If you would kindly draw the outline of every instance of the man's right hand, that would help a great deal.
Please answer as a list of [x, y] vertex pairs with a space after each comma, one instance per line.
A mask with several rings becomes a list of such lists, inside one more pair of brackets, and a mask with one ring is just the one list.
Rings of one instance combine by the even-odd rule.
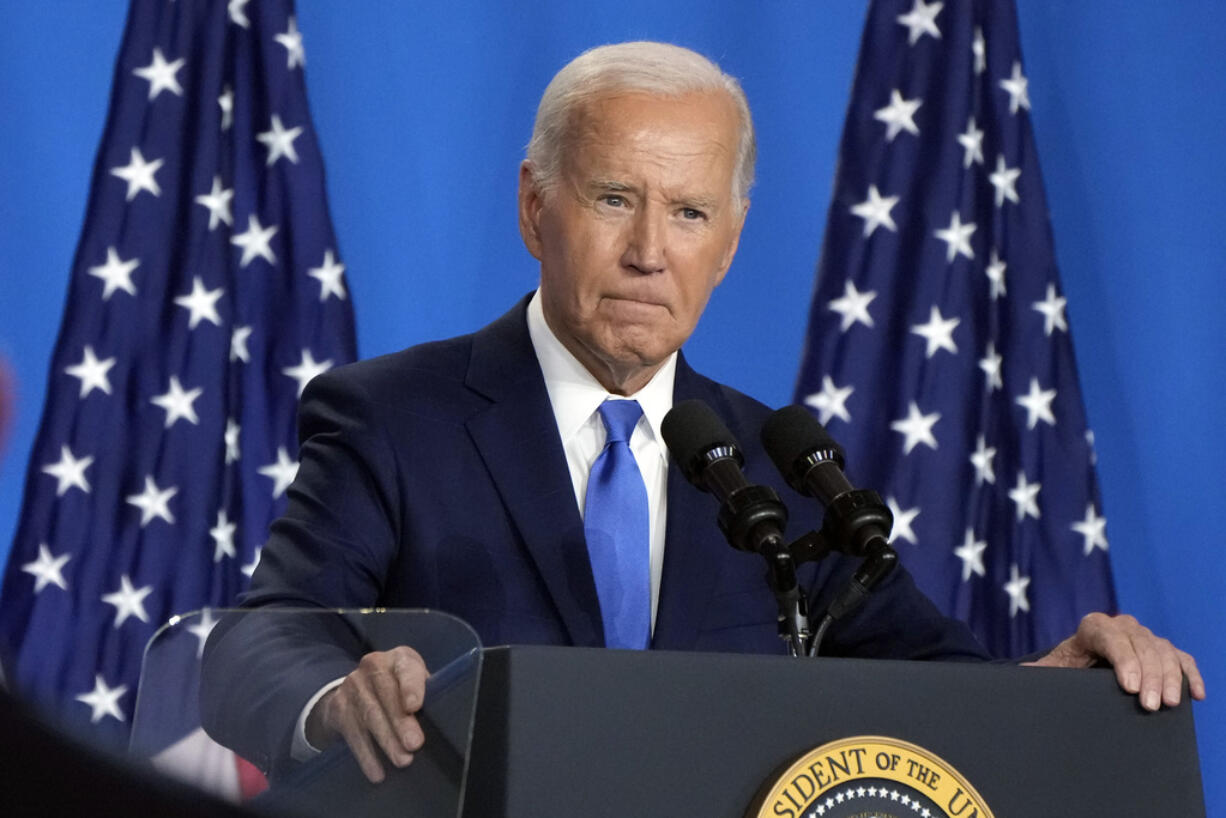
[[411, 764], [413, 753], [423, 745], [424, 735], [415, 715], [424, 703], [425, 683], [429, 673], [420, 655], [410, 647], [402, 646], [385, 652], [372, 652], [363, 656], [357, 668], [318, 701], [308, 716], [305, 727], [307, 740], [314, 748], [323, 749], [339, 737], [345, 740], [364, 774], [372, 783], [383, 781], [384, 771], [376, 745], [397, 768]]

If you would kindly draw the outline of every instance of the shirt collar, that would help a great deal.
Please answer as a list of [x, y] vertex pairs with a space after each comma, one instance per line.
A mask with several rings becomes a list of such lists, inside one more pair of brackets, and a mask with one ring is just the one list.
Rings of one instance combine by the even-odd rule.
[[539, 288], [531, 299], [527, 309], [527, 321], [530, 338], [540, 365], [561, 437], [564, 442], [578, 432], [606, 399], [630, 398], [639, 402], [653, 437], [664, 450], [661, 426], [664, 417], [672, 407], [677, 355], [674, 351], [646, 385], [635, 394], [627, 396], [612, 395], [596, 379], [563, 345], [545, 321]]

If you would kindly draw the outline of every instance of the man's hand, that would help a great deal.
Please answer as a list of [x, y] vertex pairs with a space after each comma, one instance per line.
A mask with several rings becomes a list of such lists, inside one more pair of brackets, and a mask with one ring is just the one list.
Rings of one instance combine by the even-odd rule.
[[1082, 668], [1090, 666], [1101, 659], [1113, 666], [1120, 687], [1129, 693], [1136, 694], [1145, 710], [1156, 711], [1163, 704], [1174, 707], [1180, 703], [1183, 676], [1188, 679], [1191, 696], [1199, 701], [1205, 698], [1205, 686], [1193, 656], [1175, 647], [1167, 640], [1156, 636], [1133, 617], [1127, 615], [1111, 616], [1101, 613], [1092, 613], [1083, 618], [1075, 634], [1062, 642], [1041, 659], [1027, 664], [1038, 666]]
[[396, 767], [403, 767], [412, 762], [414, 752], [423, 745], [424, 734], [414, 715], [423, 706], [426, 680], [429, 673], [420, 655], [406, 645], [389, 651], [369, 653], [362, 657], [357, 668], [336, 687], [325, 694], [311, 711], [306, 722], [306, 738], [313, 747], [322, 749], [340, 737], [344, 738], [364, 774], [371, 782], [378, 783], [384, 779], [384, 771], [375, 744]]

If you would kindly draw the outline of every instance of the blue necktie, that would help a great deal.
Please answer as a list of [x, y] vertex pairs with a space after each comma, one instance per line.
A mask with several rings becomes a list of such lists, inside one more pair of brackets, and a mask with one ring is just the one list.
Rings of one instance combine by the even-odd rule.
[[629, 445], [630, 437], [643, 410], [634, 400], [607, 400], [598, 409], [607, 431], [606, 445], [593, 465], [588, 483], [585, 502], [584, 528], [604, 625], [606, 647], [646, 649], [650, 640], [650, 567], [648, 498], [644, 482]]

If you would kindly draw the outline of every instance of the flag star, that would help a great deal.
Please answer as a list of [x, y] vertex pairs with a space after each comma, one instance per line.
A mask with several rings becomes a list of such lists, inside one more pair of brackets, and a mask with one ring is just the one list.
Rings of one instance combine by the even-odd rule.
[[1000, 259], [994, 247], [991, 252], [991, 259], [984, 272], [990, 281], [990, 297], [995, 300], [1006, 295], [1005, 277], [1007, 266], [1006, 262]]
[[258, 473], [274, 480], [273, 498], [277, 499], [283, 495], [296, 476], [299, 463], [290, 459], [285, 447], [277, 447], [277, 461], [258, 469]]
[[1108, 549], [1108, 542], [1105, 534], [1106, 518], [1098, 516], [1093, 504], [1088, 502], [1086, 509], [1086, 514], [1083, 521], [1073, 523], [1070, 527], [1084, 538], [1084, 555], [1089, 556], [1097, 548], [1101, 548], [1105, 553]]
[[112, 246], [107, 248], [107, 260], [101, 265], [93, 266], [88, 269], [89, 275], [99, 278], [105, 283], [102, 297], [104, 301], [108, 300], [115, 290], [121, 289], [132, 295], [137, 294], [130, 275], [140, 263], [139, 259], [134, 258], [127, 261], [121, 260], [117, 253], [116, 248]]
[[1094, 432], [1088, 428], [1085, 434], [1085, 438], [1089, 451], [1089, 460], [1092, 466], [1097, 464], [1097, 454], [1095, 446], [1095, 439]]
[[189, 329], [195, 329], [202, 320], [206, 320], [217, 326], [221, 326], [221, 318], [216, 308], [216, 303], [224, 294], [224, 289], [219, 287], [215, 290], [206, 290], [200, 276], [194, 276], [191, 293], [174, 298], [174, 303], [189, 310]]
[[1033, 309], [1041, 313], [1044, 317], [1044, 325], [1045, 335], [1050, 337], [1055, 329], [1067, 332], [1068, 328], [1066, 317], [1064, 312], [1067, 304], [1067, 298], [1057, 295], [1055, 285], [1048, 283], [1045, 300], [1032, 303]]
[[976, 540], [972, 529], [967, 527], [963, 544], [955, 548], [953, 554], [962, 561], [962, 582], [968, 582], [972, 575], [985, 576], [986, 571], [983, 559], [983, 554], [987, 547], [987, 542]]
[[1016, 115], [1020, 108], [1030, 109], [1030, 101], [1028, 95], [1028, 80], [1021, 72], [1020, 62], [1014, 61], [1011, 78], [999, 81], [999, 86], [1010, 95], [1010, 113]]
[[269, 149], [266, 165], [271, 166], [275, 161], [283, 156], [287, 158], [293, 163], [298, 163], [298, 158], [294, 144], [294, 140], [300, 136], [303, 130], [301, 126], [285, 129], [278, 115], [272, 114], [270, 130], [256, 134], [256, 138]]
[[1030, 606], [1026, 594], [1031, 578], [1027, 576], [1020, 576], [1019, 566], [1015, 563], [1010, 566], [1010, 580], [1004, 584], [1003, 588], [1010, 598], [1010, 617], [1014, 619], [1019, 611], [1029, 612]]
[[77, 459], [67, 445], [61, 445], [61, 457], [58, 462], [46, 465], [42, 468], [42, 472], [57, 478], [57, 497], [62, 496], [71, 488], [75, 487], [87, 494], [91, 492], [91, 487], [85, 475], [85, 471], [94, 461], [92, 455]]
[[224, 87], [223, 92], [218, 98], [218, 104], [221, 110], [222, 119], [221, 124], [222, 131], [227, 130], [233, 125], [233, 115], [234, 97], [232, 88], [228, 85]]
[[926, 5], [923, 0], [914, 0], [914, 4], [910, 12], [897, 17], [897, 22], [909, 29], [908, 39], [909, 45], [913, 45], [926, 34], [937, 39], [941, 39], [941, 33], [935, 22], [935, 18], [943, 8], [943, 2], [936, 2]]
[[109, 687], [104, 680], [101, 674], [95, 674], [95, 686], [92, 691], [77, 695], [75, 699], [86, 704], [92, 708], [91, 723], [96, 723], [106, 716], [110, 716], [121, 722], [125, 721], [125, 715], [119, 706], [118, 699], [127, 693], [127, 685], [119, 685], [113, 688]]
[[875, 185], [870, 185], [868, 192], [868, 198], [864, 201], [851, 207], [850, 212], [854, 215], [865, 220], [863, 236], [868, 238], [880, 225], [893, 232], [897, 232], [897, 227], [891, 216], [891, 210], [899, 201], [899, 196], [882, 197]]
[[241, 451], [239, 443], [240, 439], [240, 426], [232, 419], [227, 418], [226, 427], [224, 434], [225, 456], [225, 463], [228, 464], [239, 460]]
[[930, 317], [928, 323], [913, 325], [909, 332], [927, 339], [926, 358], [931, 359], [938, 349], [944, 349], [955, 355], [958, 350], [952, 336], [953, 330], [961, 323], [959, 318], [944, 319], [937, 306], [933, 305], [930, 310]]
[[1040, 420], [1053, 426], [1057, 423], [1050, 405], [1057, 395], [1056, 389], [1042, 390], [1039, 385], [1037, 378], [1032, 376], [1028, 393], [1016, 399], [1016, 403], [1025, 408], [1028, 414], [1027, 423], [1027, 428], [1032, 431]]
[[183, 389], [177, 376], [171, 375], [169, 381], [168, 390], [164, 393], [151, 398], [151, 402], [166, 411], [164, 428], [169, 428], [178, 420], [183, 419], [194, 425], [199, 425], [199, 419], [193, 405], [203, 392], [203, 388], [199, 387], [189, 390]]
[[1016, 188], [1017, 181], [1021, 174], [1020, 168], [1008, 168], [1003, 154], [998, 154], [996, 170], [989, 175], [989, 181], [995, 189], [995, 204], [997, 208], [1001, 208], [1006, 199], [1014, 203], [1021, 203]]
[[230, 20], [243, 28], [249, 28], [250, 23], [246, 15], [245, 7], [250, 0], [229, 0], [227, 9]]
[[143, 622], [149, 622], [149, 618], [144, 606], [144, 600], [153, 590], [153, 586], [149, 585], [138, 589], [134, 587], [128, 575], [124, 574], [121, 578], [121, 587], [113, 593], [103, 595], [101, 599], [105, 604], [113, 605], [116, 609], [114, 628], [119, 628], [128, 617], [133, 616]]
[[971, 454], [969, 459], [976, 471], [975, 482], [978, 487], [984, 483], [995, 484], [996, 479], [994, 469], [993, 461], [998, 451], [993, 447], [986, 447], [986, 436], [980, 435], [977, 439], [976, 451]]
[[305, 54], [302, 36], [297, 27], [295, 17], [291, 16], [288, 21], [288, 28], [286, 32], [275, 35], [275, 41], [287, 48], [287, 69], [291, 69], [305, 65]]
[[204, 206], [209, 210], [209, 230], [214, 230], [221, 221], [232, 227], [233, 221], [231, 205], [235, 190], [223, 188], [220, 176], [214, 175], [210, 193], [196, 196], [194, 201]]
[[194, 624], [187, 626], [186, 630], [198, 638], [199, 642], [197, 652], [198, 659], [202, 657], [205, 644], [209, 635], [218, 622], [213, 616], [210, 608], [206, 607], [202, 609], [198, 619]]
[[229, 356], [230, 361], [240, 360], [245, 363], [250, 361], [250, 355], [247, 344], [249, 338], [253, 332], [253, 328], [249, 326], [235, 326], [232, 332]]
[[848, 423], [852, 422], [851, 417], [846, 407], [846, 401], [854, 391], [853, 386], [838, 387], [829, 376], [823, 376], [822, 388], [820, 392], [812, 394], [805, 398], [805, 404], [817, 410], [819, 414], [819, 419], [822, 424], [828, 424], [831, 418], [837, 417]]
[[1016, 505], [1017, 521], [1022, 522], [1027, 515], [1037, 519], [1041, 517], [1037, 501], [1041, 487], [1041, 483], [1029, 483], [1023, 471], [1019, 470], [1016, 487], [1008, 492], [1009, 497]]
[[858, 322], [870, 328], [874, 325], [873, 320], [868, 310], [868, 306], [878, 294], [874, 291], [859, 292], [852, 281], [848, 280], [845, 284], [845, 291], [842, 297], [831, 300], [828, 305], [829, 309], [838, 313], [842, 316], [841, 331], [846, 332], [853, 324]]
[[888, 507], [893, 517], [893, 525], [888, 542], [893, 542], [900, 539], [904, 539], [915, 545], [919, 544], [912, 528], [912, 523], [921, 511], [918, 507], [903, 510], [894, 497], [890, 496], [887, 500]]
[[905, 436], [903, 454], [910, 454], [917, 444], [922, 443], [935, 450], [939, 447], [932, 431], [933, 426], [940, 420], [941, 414], [935, 412], [926, 416], [921, 413], [915, 401], [909, 403], [908, 417], [891, 422], [891, 429], [900, 433]]
[[973, 163], [984, 164], [984, 158], [982, 150], [982, 143], [985, 132], [977, 128], [975, 119], [972, 115], [968, 120], [967, 129], [964, 133], [957, 135], [956, 139], [964, 150], [963, 162], [964, 168], [970, 168]]
[[84, 398], [96, 388], [109, 395], [112, 391], [108, 373], [115, 364], [117, 359], [113, 357], [101, 361], [96, 357], [92, 346], [85, 345], [82, 362], [65, 368], [64, 373], [81, 380], [79, 397]]
[[177, 487], [172, 486], [164, 490], [159, 489], [151, 476], [146, 476], [145, 481], [145, 487], [142, 493], [126, 497], [126, 502], [141, 509], [141, 528], [145, 527], [156, 517], [172, 524], [176, 521], [168, 506], [168, 502], [178, 491]]
[[256, 256], [262, 257], [271, 264], [275, 264], [276, 258], [270, 246], [269, 242], [279, 229], [275, 224], [266, 228], [261, 225], [257, 215], [251, 214], [248, 221], [248, 227], [246, 231], [231, 238], [231, 243], [243, 249], [240, 267], [247, 267]]
[[56, 556], [51, 553], [46, 543], [40, 543], [38, 556], [36, 560], [22, 565], [21, 570], [32, 575], [35, 579], [34, 591], [38, 595], [48, 584], [53, 584], [64, 590], [68, 589], [62, 573], [63, 566], [71, 559], [71, 554], [66, 553]]
[[295, 366], [283, 368], [282, 371], [285, 375], [295, 379], [298, 383], [298, 397], [302, 396], [303, 391], [310, 380], [328, 370], [334, 365], [331, 359], [316, 363], [309, 349], [303, 349], [301, 362]]
[[223, 557], [228, 557], [232, 558], [236, 556], [236, 551], [234, 543], [234, 534], [237, 528], [236, 523], [229, 521], [225, 509], [221, 509], [218, 513], [218, 517], [216, 525], [208, 531], [213, 540], [215, 548], [213, 558], [215, 562], [220, 562]]
[[156, 159], [151, 162], [146, 162], [139, 148], [133, 147], [130, 152], [130, 161], [128, 165], [111, 168], [111, 174], [127, 181], [126, 201], [131, 201], [142, 191], [147, 191], [155, 196], [160, 196], [160, 188], [155, 178], [155, 173], [164, 163], [164, 159]]
[[947, 262], [953, 262], [957, 255], [961, 254], [971, 260], [975, 257], [969, 241], [976, 228], [976, 223], [968, 223], [964, 225], [961, 221], [960, 215], [956, 210], [952, 212], [949, 228], [934, 231], [936, 237], [947, 243]]
[[972, 52], [974, 56], [974, 70], [976, 74], [982, 74], [986, 69], [986, 45], [981, 28], [976, 26], [972, 46]]
[[318, 280], [321, 284], [320, 301], [325, 301], [329, 295], [334, 295], [341, 300], [345, 300], [346, 292], [342, 277], [346, 266], [335, 259], [333, 251], [329, 249], [325, 251], [324, 258], [321, 266], [308, 269], [308, 275]]
[[176, 74], [179, 69], [183, 67], [185, 60], [181, 58], [170, 62], [166, 61], [160, 49], [154, 47], [151, 64], [133, 70], [133, 74], [150, 82], [148, 99], [153, 100], [164, 90], [168, 90], [179, 96], [183, 96], [183, 90], [178, 81]]
[[240, 569], [244, 575], [250, 578], [258, 565], [262, 554], [262, 546], [257, 546], [254, 552], [253, 558], [251, 562], [244, 565]]
[[901, 130], [905, 130], [915, 135], [921, 133], [913, 118], [915, 113], [923, 103], [921, 99], [904, 100], [898, 90], [894, 88], [891, 92], [890, 104], [874, 112], [874, 118], [887, 125], [887, 142], [892, 142]]
[[986, 385], [989, 392], [994, 390], [1003, 388], [1002, 370], [1003, 358], [994, 348], [994, 342], [989, 341], [985, 353], [985, 357], [979, 360], [978, 364], [980, 369], [987, 375]]

